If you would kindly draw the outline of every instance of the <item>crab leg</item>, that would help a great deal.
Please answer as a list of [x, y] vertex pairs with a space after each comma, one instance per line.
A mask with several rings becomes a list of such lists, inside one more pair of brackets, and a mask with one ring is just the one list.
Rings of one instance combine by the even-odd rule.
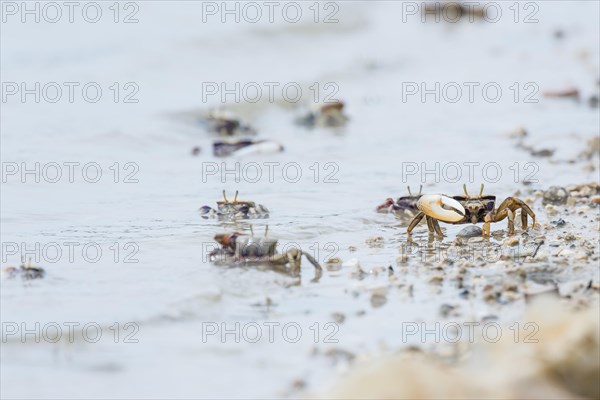
[[443, 237], [444, 235], [439, 224], [438, 220], [434, 219], [432, 219], [432, 223], [435, 231], [440, 237]]
[[514, 233], [514, 224], [515, 214], [509, 209], [507, 209], [508, 223], [508, 233], [509, 235], [513, 235]]
[[428, 231], [429, 235], [433, 235], [435, 233], [435, 229], [433, 224], [433, 220], [431, 217], [427, 216], [426, 215], [426, 220], [428, 228]]
[[490, 235], [490, 221], [485, 221], [482, 228], [482, 236], [487, 237], [491, 236]]
[[[527, 229], [528, 223], [528, 217], [526, 212], [522, 211], [521, 212], [521, 224], [523, 228], [523, 229]], [[535, 223], [534, 224], [535, 226]]]
[[532, 220], [532, 227], [534, 227], [536, 218], [534, 213], [531, 209], [526, 203], [519, 199], [513, 197], [509, 197], [503, 201], [498, 208], [495, 216], [492, 222], [497, 222], [502, 220], [508, 216], [508, 210], [514, 213], [516, 210], [521, 209], [521, 220], [523, 224], [523, 229], [526, 230], [528, 229], [527, 222], [527, 215], [531, 216]]
[[425, 215], [423, 212], [419, 212], [413, 219], [409, 225], [407, 229], [408, 236], [409, 234], [410, 236], [413, 230], [421, 221]]
[[311, 255], [306, 252], [302, 251], [302, 253], [313, 266], [318, 270], [322, 270], [322, 268], [316, 259]]

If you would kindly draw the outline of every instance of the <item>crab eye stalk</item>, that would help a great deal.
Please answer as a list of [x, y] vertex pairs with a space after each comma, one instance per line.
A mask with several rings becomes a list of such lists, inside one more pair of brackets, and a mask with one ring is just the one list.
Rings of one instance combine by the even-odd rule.
[[464, 218], [465, 214], [465, 210], [459, 202], [446, 196], [440, 195], [423, 195], [419, 200], [417, 204], [418, 209], [428, 216], [444, 222], [457, 222]]

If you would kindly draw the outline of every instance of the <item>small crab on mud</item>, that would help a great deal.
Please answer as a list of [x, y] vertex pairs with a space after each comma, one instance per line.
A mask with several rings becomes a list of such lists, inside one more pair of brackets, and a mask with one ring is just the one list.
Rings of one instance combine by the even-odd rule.
[[227, 199], [225, 190], [223, 190], [223, 201], [217, 201], [217, 208], [216, 210], [206, 205], [201, 207], [199, 210], [203, 218], [207, 218], [210, 216], [216, 216], [222, 218], [268, 218], [269, 214], [269, 210], [265, 207], [252, 201], [246, 201], [238, 200], [238, 191], [236, 191], [233, 202]]
[[323, 127], [340, 127], [345, 125], [348, 119], [348, 118], [343, 112], [345, 104], [341, 101], [336, 101], [334, 102], [326, 103], [316, 107], [305, 115], [297, 119], [296, 122], [301, 125], [311, 128], [316, 126]]
[[12, 279], [17, 277], [21, 277], [24, 280], [42, 279], [45, 275], [45, 271], [42, 267], [33, 266], [31, 263], [31, 257], [26, 264], [23, 258], [21, 261], [21, 265], [17, 268], [18, 267], [7, 267], [2, 271], [8, 279]]
[[422, 184], [419, 191], [417, 195], [412, 194], [410, 187], [411, 186], [407, 187], [409, 195], [400, 197], [395, 201], [391, 198], [387, 198], [385, 202], [377, 207], [376, 210], [379, 213], [393, 213], [399, 216], [403, 216], [414, 217], [419, 211], [417, 203], [421, 196], [422, 188]]
[[[214, 236], [215, 241], [221, 245], [221, 248], [215, 250], [210, 253], [210, 259], [217, 264], [230, 265], [266, 265], [280, 272], [283, 272], [295, 276], [299, 276], [302, 254], [314, 266], [317, 276], [315, 279], [319, 279], [322, 273], [322, 268], [316, 259], [309, 254], [297, 248], [290, 248], [284, 253], [278, 253], [276, 248], [278, 243], [276, 239], [268, 237], [268, 226], [267, 226], [264, 237], [256, 237], [251, 229], [251, 234], [248, 235], [237, 232], [226, 234], [218, 234]], [[289, 264], [289, 268], [285, 267]]]
[[508, 217], [508, 235], [514, 235], [514, 226], [515, 212], [520, 209], [522, 228], [527, 231], [528, 225], [528, 215], [532, 217], [533, 221], [532, 227], [535, 227], [535, 214], [527, 204], [521, 200], [513, 197], [507, 198], [495, 209], [496, 196], [491, 195], [483, 196], [484, 185], [482, 183], [479, 195], [475, 196], [470, 196], [467, 191], [466, 185], [462, 185], [466, 196], [422, 195], [416, 204], [420, 211], [411, 222], [407, 229], [408, 236], [425, 216], [430, 236], [436, 234], [442, 237], [444, 236], [438, 222], [440, 221], [452, 224], [484, 223], [482, 230], [483, 236], [490, 236], [490, 223], [501, 221]]

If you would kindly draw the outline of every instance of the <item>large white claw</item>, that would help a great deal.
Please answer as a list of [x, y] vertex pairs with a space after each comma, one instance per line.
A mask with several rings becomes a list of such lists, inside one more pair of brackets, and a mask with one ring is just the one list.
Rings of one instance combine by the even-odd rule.
[[417, 204], [418, 209], [428, 216], [444, 222], [458, 222], [464, 217], [465, 211], [462, 205], [457, 201], [449, 197], [441, 195], [422, 195]]

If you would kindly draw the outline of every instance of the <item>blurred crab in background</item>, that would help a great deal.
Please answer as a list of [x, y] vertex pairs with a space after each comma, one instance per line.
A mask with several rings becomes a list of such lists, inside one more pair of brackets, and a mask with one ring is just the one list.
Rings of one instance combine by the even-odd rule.
[[5, 276], [9, 279], [20, 277], [24, 280], [42, 279], [45, 275], [45, 271], [42, 267], [33, 266], [31, 263], [31, 256], [26, 264], [24, 258], [21, 259], [21, 263], [19, 267], [7, 267], [2, 271]]
[[413, 230], [424, 217], [426, 218], [428, 229], [430, 235], [436, 234], [442, 237], [444, 236], [438, 221], [453, 224], [465, 224], [469, 223], [476, 224], [480, 222], [484, 223], [482, 230], [483, 236], [490, 236], [490, 223], [498, 222], [508, 218], [508, 235], [514, 235], [514, 222], [516, 211], [520, 209], [522, 228], [527, 231], [528, 225], [528, 214], [533, 220], [532, 227], [535, 227], [535, 214], [527, 204], [518, 198], [508, 197], [495, 209], [496, 196], [490, 195], [483, 196], [484, 185], [482, 184], [478, 196], [470, 196], [467, 191], [466, 185], [462, 185], [466, 196], [427, 195], [421, 195], [416, 205], [420, 211], [413, 219], [407, 229], [409, 237]]
[[419, 211], [417, 203], [422, 194], [422, 184], [417, 195], [413, 195], [411, 191], [410, 186], [407, 187], [409, 195], [400, 197], [395, 201], [391, 198], [387, 198], [385, 202], [377, 207], [376, 210], [379, 213], [393, 213], [401, 217], [405, 216], [413, 218]]
[[229, 112], [221, 110], [212, 110], [198, 120], [204, 126], [207, 131], [226, 137], [248, 135], [256, 135], [256, 130], [246, 124], [243, 124], [236, 116]]
[[223, 190], [223, 201], [217, 201], [217, 208], [216, 210], [206, 205], [202, 206], [199, 210], [203, 218], [207, 218], [213, 216], [224, 218], [267, 218], [269, 215], [269, 210], [265, 207], [252, 201], [246, 201], [238, 200], [238, 192], [237, 190], [233, 201], [229, 201], [226, 196], [226, 191]]
[[293, 276], [298, 276], [300, 272], [301, 260], [303, 254], [311, 264], [315, 267], [316, 275], [315, 280], [319, 279], [322, 273], [322, 268], [316, 259], [309, 254], [297, 248], [290, 248], [284, 253], [278, 253], [276, 248], [278, 243], [277, 239], [269, 238], [267, 225], [264, 236], [260, 237], [255, 236], [251, 225], [251, 234], [248, 235], [238, 232], [227, 234], [218, 234], [214, 236], [215, 241], [221, 245], [221, 248], [215, 250], [210, 253], [210, 259], [217, 264], [221, 264], [233, 266], [238, 265], [266, 265], [280, 272], [284, 272]]
[[343, 110], [345, 105], [342, 101], [336, 100], [336, 101], [314, 106], [307, 114], [297, 119], [296, 122], [300, 125], [311, 128], [316, 127], [340, 127], [345, 125], [349, 118], [343, 113]]

